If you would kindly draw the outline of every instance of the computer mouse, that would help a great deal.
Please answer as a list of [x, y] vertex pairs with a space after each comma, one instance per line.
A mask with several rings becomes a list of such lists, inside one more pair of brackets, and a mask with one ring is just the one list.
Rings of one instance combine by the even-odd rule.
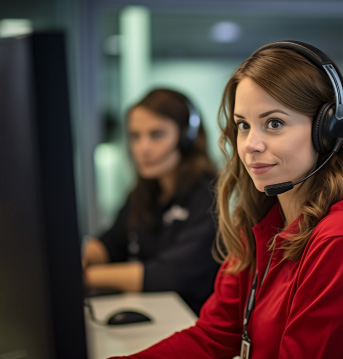
[[124, 310], [126, 311], [122, 311], [112, 314], [107, 321], [107, 325], [116, 325], [133, 324], [143, 322], [152, 322], [151, 318], [145, 314], [132, 310]]

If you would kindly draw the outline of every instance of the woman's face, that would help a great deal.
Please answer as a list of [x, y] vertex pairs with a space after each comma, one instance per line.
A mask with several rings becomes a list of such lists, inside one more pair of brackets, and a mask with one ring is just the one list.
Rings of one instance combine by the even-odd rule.
[[238, 128], [237, 143], [238, 153], [241, 160], [258, 190], [264, 192], [264, 186], [289, 181], [294, 182], [303, 178], [315, 167], [318, 155], [313, 146], [311, 137], [312, 121], [309, 117], [289, 109], [278, 102], [252, 80], [246, 76], [237, 86], [234, 113], [234, 120]]
[[144, 178], [151, 179], [159, 179], [165, 176], [171, 175], [180, 162], [181, 155], [178, 148], [179, 134], [179, 128], [175, 121], [158, 115], [139, 105], [130, 112], [128, 123], [128, 131], [130, 147], [138, 173]]

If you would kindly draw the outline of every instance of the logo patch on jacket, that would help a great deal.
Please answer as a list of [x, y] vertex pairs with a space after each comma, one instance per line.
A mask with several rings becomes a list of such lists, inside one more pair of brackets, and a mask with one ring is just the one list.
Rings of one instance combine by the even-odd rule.
[[189, 215], [189, 211], [187, 209], [183, 208], [178, 205], [173, 205], [169, 210], [164, 213], [163, 217], [163, 221], [167, 224], [169, 224], [176, 220], [180, 221], [184, 221], [188, 219]]

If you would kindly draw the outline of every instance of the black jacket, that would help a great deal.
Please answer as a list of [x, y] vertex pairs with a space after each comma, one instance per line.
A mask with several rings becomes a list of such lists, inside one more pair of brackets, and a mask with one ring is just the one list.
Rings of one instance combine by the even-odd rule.
[[154, 210], [155, 226], [150, 228], [143, 224], [137, 231], [127, 231], [126, 226], [129, 208], [129, 203], [126, 203], [119, 213], [112, 227], [98, 238], [105, 244], [112, 262], [119, 262], [133, 260], [140, 260], [144, 265], [144, 276], [143, 291], [147, 292], [156, 291], [177, 291], [194, 312], [198, 314], [201, 306], [212, 292], [214, 280], [218, 267], [212, 256], [211, 250], [214, 243], [216, 228], [214, 217], [215, 201], [212, 189], [214, 185], [214, 177], [204, 176], [195, 182], [183, 196], [176, 196], [164, 207], [157, 206]]

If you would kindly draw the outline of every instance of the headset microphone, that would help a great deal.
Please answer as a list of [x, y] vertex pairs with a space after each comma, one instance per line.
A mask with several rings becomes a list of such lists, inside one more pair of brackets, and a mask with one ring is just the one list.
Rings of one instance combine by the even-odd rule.
[[307, 176], [303, 179], [295, 183], [291, 181], [270, 185], [264, 187], [264, 191], [267, 196], [274, 196], [288, 191], [292, 189], [293, 189], [294, 186], [299, 184], [305, 181], [309, 178], [313, 176], [315, 174], [331, 159], [333, 155], [339, 151], [343, 143], [343, 138], [338, 138], [334, 147], [328, 158], [314, 171]]

